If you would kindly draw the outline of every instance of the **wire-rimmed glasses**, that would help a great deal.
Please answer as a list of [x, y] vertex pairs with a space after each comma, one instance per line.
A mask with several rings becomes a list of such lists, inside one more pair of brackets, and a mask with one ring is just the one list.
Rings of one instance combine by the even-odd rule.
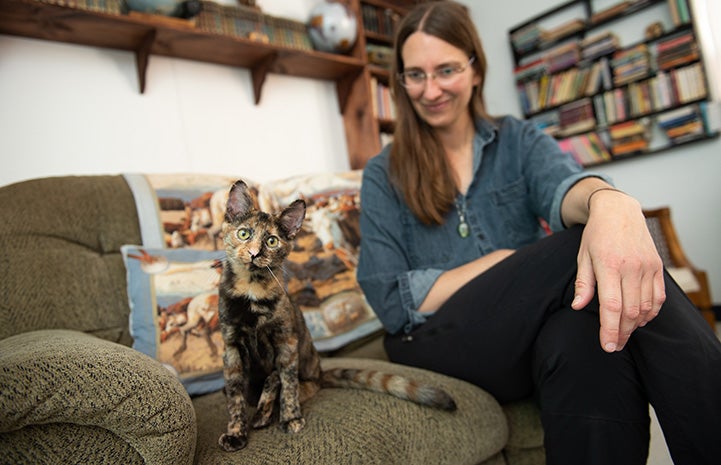
[[399, 83], [410, 92], [415, 92], [421, 89], [425, 86], [427, 79], [435, 78], [439, 85], [449, 85], [474, 62], [476, 56], [471, 56], [467, 63], [463, 64], [451, 64], [443, 66], [428, 74], [424, 71], [419, 69], [411, 69], [398, 74]]

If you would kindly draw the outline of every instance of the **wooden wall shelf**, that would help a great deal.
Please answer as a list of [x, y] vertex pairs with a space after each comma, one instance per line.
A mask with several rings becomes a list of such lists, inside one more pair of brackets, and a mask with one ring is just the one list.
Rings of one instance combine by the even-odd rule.
[[339, 103], [342, 110], [346, 105], [348, 94], [342, 90], [349, 86], [344, 82], [360, 74], [364, 68], [364, 62], [356, 57], [312, 51], [297, 50], [275, 45], [256, 42], [238, 37], [215, 34], [167, 21], [162, 16], [154, 20], [150, 14], [143, 17], [108, 14], [26, 0], [3, 0], [0, 4], [0, 33], [91, 46], [130, 51], [136, 55], [140, 92], [144, 92], [149, 56], [156, 55], [247, 68], [251, 70], [256, 104], [260, 101], [263, 84], [268, 73], [335, 81], [340, 84]]
[[401, 16], [416, 0], [343, 0], [358, 16], [358, 39], [352, 50], [346, 55], [294, 49], [238, 37], [207, 32], [194, 27], [189, 22], [167, 17], [143, 14], [117, 15], [45, 3], [35, 0], [0, 0], [0, 33], [39, 39], [127, 51], [135, 54], [140, 93], [145, 91], [149, 63], [153, 55], [184, 59], [250, 69], [255, 103], [259, 104], [267, 75], [271, 73], [331, 81], [335, 82], [339, 105], [339, 110], [342, 114], [348, 152], [349, 165], [353, 169], [360, 169], [381, 150], [380, 132], [392, 132], [394, 123], [389, 120], [378, 120], [373, 113], [373, 96], [371, 92], [371, 78], [379, 77], [387, 82], [389, 72], [377, 69], [369, 65], [366, 53], [366, 42], [392, 44], [391, 35], [375, 35], [364, 28], [361, 11], [362, 5], [371, 5], [384, 11], [391, 11]]

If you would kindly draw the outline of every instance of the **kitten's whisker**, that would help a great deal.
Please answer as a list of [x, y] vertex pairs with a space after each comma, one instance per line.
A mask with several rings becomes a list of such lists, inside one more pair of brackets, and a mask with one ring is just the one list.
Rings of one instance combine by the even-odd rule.
[[287, 294], [287, 292], [285, 288], [281, 283], [271, 269], [267, 264], [266, 267], [269, 272], [276, 282], [281, 289]]
[[298, 309], [298, 308], [288, 292], [287, 288], [282, 284], [273, 272], [271, 268], [270, 267], [266, 265], [266, 267], [271, 275], [273, 277], [280, 288], [283, 291], [291, 305], [295, 308]]

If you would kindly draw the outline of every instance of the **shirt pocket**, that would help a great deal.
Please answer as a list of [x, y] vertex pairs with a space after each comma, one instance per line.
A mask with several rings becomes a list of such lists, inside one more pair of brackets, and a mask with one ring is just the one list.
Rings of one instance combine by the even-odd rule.
[[495, 217], [504, 230], [502, 235], [508, 239], [509, 243], [503, 246], [513, 248], [531, 243], [538, 239], [540, 226], [539, 219], [531, 210], [529, 196], [525, 178], [521, 177], [494, 190], [490, 194], [495, 211]]

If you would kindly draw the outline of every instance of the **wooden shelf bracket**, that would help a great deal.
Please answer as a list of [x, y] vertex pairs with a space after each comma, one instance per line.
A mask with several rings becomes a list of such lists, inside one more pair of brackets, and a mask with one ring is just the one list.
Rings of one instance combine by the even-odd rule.
[[138, 48], [135, 51], [136, 63], [140, 92], [140, 94], [144, 93], [146, 82], [146, 74], [149, 61], [149, 57], [157, 34], [155, 29], [152, 29], [145, 34], [140, 43]]
[[271, 53], [262, 59], [251, 68], [251, 73], [255, 103], [257, 106], [259, 103], [261, 98], [262, 88], [268, 73], [270, 72], [278, 57], [278, 53]]
[[344, 115], [348, 105], [349, 99], [352, 93], [358, 79], [362, 77], [363, 71], [362, 69], [357, 72], [349, 73], [342, 77], [336, 81], [336, 88], [338, 99], [340, 113]]

